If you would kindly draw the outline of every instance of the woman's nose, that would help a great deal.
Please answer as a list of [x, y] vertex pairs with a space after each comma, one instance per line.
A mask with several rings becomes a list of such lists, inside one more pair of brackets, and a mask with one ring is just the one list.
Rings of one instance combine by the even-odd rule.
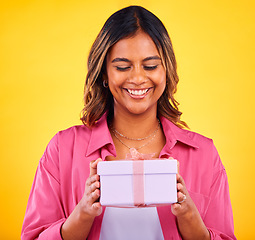
[[141, 67], [134, 67], [130, 73], [130, 75], [129, 80], [133, 83], [137, 85], [139, 85], [143, 84], [146, 80], [146, 75], [144, 69]]

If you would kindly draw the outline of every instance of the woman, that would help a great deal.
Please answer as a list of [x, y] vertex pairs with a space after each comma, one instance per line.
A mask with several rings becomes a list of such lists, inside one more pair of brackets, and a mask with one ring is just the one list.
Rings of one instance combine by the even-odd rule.
[[[131, 6], [114, 13], [106, 22], [96, 39], [91, 49], [88, 60], [88, 72], [85, 85], [85, 105], [82, 116], [83, 126], [76, 126], [58, 133], [50, 142], [39, 164], [30, 196], [22, 231], [22, 239], [103, 239], [206, 239], [234, 239], [233, 220], [226, 173], [212, 141], [198, 134], [182, 129], [188, 125], [180, 120], [181, 113], [178, 109], [178, 104], [174, 97], [178, 81], [175, 57], [170, 39], [164, 26], [158, 18], [150, 12], [140, 6]], [[99, 161], [125, 159], [131, 148], [135, 148], [141, 154], [152, 154], [158, 158], [176, 158], [180, 164], [180, 172], [177, 176], [178, 202], [165, 207], [136, 209], [106, 208], [101, 206], [98, 200], [100, 196], [100, 180], [97, 174], [97, 165]]]

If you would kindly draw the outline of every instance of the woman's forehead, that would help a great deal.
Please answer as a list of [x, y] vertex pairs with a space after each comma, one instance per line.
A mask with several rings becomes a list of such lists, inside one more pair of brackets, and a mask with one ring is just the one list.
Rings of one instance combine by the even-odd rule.
[[110, 59], [113, 59], [117, 57], [120, 58], [128, 58], [126, 59], [133, 58], [137, 58], [135, 57], [142, 58], [146, 58], [149, 56], [159, 56], [159, 54], [156, 46], [151, 37], [147, 34], [143, 32], [139, 31], [138, 33], [131, 37], [125, 38], [120, 40], [109, 49], [108, 55]]

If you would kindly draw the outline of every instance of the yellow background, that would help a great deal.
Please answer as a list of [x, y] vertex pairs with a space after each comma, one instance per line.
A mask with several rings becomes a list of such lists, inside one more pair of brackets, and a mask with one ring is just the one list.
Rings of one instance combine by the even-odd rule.
[[255, 127], [254, 100], [255, 80], [254, 76], [255, 54], [254, 48], [255, 38], [254, 29], [255, 17], [255, 3], [251, 0], [217, 0], [211, 1], [151, 0], [133, 1], [111, 0], [103, 1], [27, 0], [1, 1], [0, 12], [0, 132], [0, 187], [1, 191], [0, 204], [0, 240], [20, 239], [20, 233], [28, 197], [38, 162], [48, 142], [56, 132], [76, 124], [80, 124], [79, 115], [82, 105], [83, 88], [86, 71], [86, 60], [89, 49], [98, 32], [107, 18], [115, 11], [131, 4], [143, 5], [157, 15], [165, 24], [172, 39], [177, 59], [180, 81], [177, 99], [181, 103], [180, 108], [184, 113], [183, 118], [189, 125], [191, 129], [213, 139], [228, 173], [234, 217], [236, 235], [238, 239], [255, 239], [254, 223], [255, 197], [254, 179], [255, 181], [254, 145]]

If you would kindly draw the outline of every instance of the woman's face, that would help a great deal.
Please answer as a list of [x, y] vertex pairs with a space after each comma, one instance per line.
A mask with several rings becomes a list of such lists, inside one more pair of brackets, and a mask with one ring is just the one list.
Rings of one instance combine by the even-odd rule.
[[157, 107], [157, 102], [161, 95], [162, 95], [166, 85], [166, 72], [164, 68], [156, 46], [150, 36], [140, 30], [135, 36], [128, 38], [122, 39], [112, 46], [107, 55], [106, 61], [107, 77], [109, 88], [114, 98], [114, 109], [115, 113], [120, 111], [125, 114], [133, 114], [156, 113]]

